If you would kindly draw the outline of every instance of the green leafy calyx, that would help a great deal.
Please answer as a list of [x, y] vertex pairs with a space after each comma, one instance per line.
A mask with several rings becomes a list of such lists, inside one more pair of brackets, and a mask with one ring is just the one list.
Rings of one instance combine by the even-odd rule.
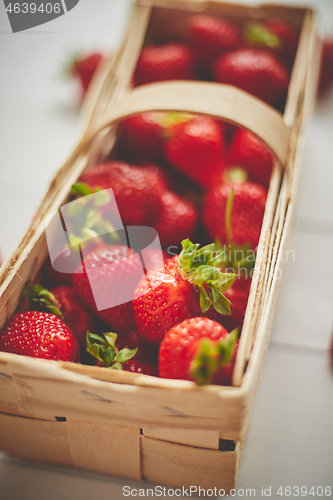
[[93, 333], [87, 332], [86, 336], [87, 346], [87, 351], [98, 360], [100, 366], [115, 369], [122, 370], [123, 368], [122, 364], [134, 357], [138, 349], [131, 349], [125, 348], [119, 351], [115, 343], [118, 337], [117, 333], [104, 333], [104, 339], [103, 337]]
[[[107, 243], [113, 243], [119, 240], [119, 236], [112, 224], [103, 218], [103, 214], [100, 209], [105, 206], [110, 202], [110, 196], [107, 191], [99, 189], [92, 189], [86, 184], [82, 183], [72, 184], [72, 193], [81, 198], [72, 201], [68, 207], [67, 213], [73, 220], [71, 227], [76, 228], [69, 232], [69, 240], [71, 246], [76, 246], [90, 239], [100, 237]], [[93, 197], [89, 195], [95, 195]]]
[[38, 284], [30, 284], [24, 288], [24, 294], [29, 301], [31, 305], [39, 310], [49, 312], [57, 316], [62, 319], [64, 319], [64, 317], [60, 310], [59, 304], [54, 295], [48, 290]]
[[203, 338], [199, 341], [198, 349], [195, 356], [190, 365], [190, 375], [198, 384], [202, 385], [211, 383], [213, 376], [220, 368], [228, 365], [232, 359], [236, 342], [238, 338], [238, 327], [226, 337], [217, 341], [214, 341], [207, 337]]
[[189, 281], [200, 290], [200, 304], [202, 312], [205, 312], [212, 306], [222, 314], [230, 315], [230, 301], [222, 294], [231, 287], [237, 277], [237, 274], [221, 272], [220, 268], [225, 266], [225, 258], [224, 251], [216, 249], [214, 243], [200, 248], [198, 244], [194, 244], [188, 239], [182, 241], [182, 250], [178, 259], [178, 272], [182, 278]]

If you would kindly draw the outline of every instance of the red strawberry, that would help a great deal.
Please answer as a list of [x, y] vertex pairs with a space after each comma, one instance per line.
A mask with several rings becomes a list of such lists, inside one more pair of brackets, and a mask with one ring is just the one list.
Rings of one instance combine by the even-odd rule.
[[322, 42], [321, 62], [319, 78], [318, 91], [319, 96], [326, 95], [333, 86], [333, 39], [327, 39]]
[[74, 335], [61, 319], [53, 314], [43, 312], [31, 311], [16, 314], [12, 317], [1, 332], [0, 337], [0, 351], [10, 352], [16, 354], [46, 359], [79, 362], [79, 347]]
[[112, 188], [122, 220], [124, 225], [145, 225], [149, 226], [153, 221], [160, 207], [160, 199], [159, 186], [156, 185], [156, 179], [142, 167], [133, 166], [119, 161], [110, 161], [93, 167], [82, 174], [80, 182], [87, 184], [92, 189], [107, 189]]
[[228, 290], [225, 293], [226, 298], [231, 302], [231, 316], [223, 316], [223, 319], [221, 319], [222, 324], [230, 331], [237, 327], [241, 327], [243, 323], [247, 304], [248, 300], [248, 289], [236, 286], [237, 280], [236, 280], [235, 284]]
[[71, 284], [72, 280], [72, 274], [65, 272], [60, 272], [54, 269], [50, 260], [50, 258], [48, 258], [44, 265], [43, 272], [43, 279], [47, 287], [57, 286], [60, 285]]
[[170, 130], [170, 137], [166, 140], [165, 147], [165, 153], [168, 160], [172, 166], [186, 175], [200, 186], [205, 189], [212, 187], [217, 182], [221, 181], [225, 165], [224, 136], [220, 124], [215, 120], [208, 117], [198, 116], [190, 120], [180, 124]]
[[192, 237], [196, 226], [197, 218], [196, 210], [192, 204], [171, 191], [165, 191], [161, 198], [162, 206], [158, 215], [157, 220], [154, 226], [158, 233], [161, 245], [166, 248], [172, 245], [178, 245], [178, 242], [187, 237]]
[[124, 366], [124, 370], [126, 371], [144, 374], [158, 377], [159, 376], [158, 367], [146, 361], [144, 361], [136, 359], [130, 359], [132, 360], [126, 362]]
[[80, 299], [101, 319], [115, 331], [119, 333], [127, 332], [134, 328], [135, 324], [132, 304], [131, 300], [135, 289], [143, 273], [140, 257], [125, 245], [108, 245], [101, 243], [94, 248], [87, 251], [86, 254], [83, 248], [83, 259], [84, 273], [77, 273], [73, 275], [73, 286]]
[[223, 294], [232, 284], [237, 275], [233, 274], [222, 274], [216, 267], [219, 263], [220, 252], [215, 252], [213, 244], [198, 250], [198, 245], [193, 245], [188, 239], [182, 242], [183, 249], [178, 258], [171, 259], [161, 268], [146, 274], [140, 281], [135, 292], [133, 303], [135, 318], [140, 338], [147, 343], [159, 344], [168, 330], [174, 325], [186, 319], [197, 315], [201, 311], [206, 312], [211, 306], [224, 314], [230, 314], [229, 303], [225, 298]]
[[189, 38], [195, 51], [195, 55], [198, 59], [198, 61], [206, 67], [219, 55], [228, 51], [238, 48], [241, 38], [238, 28], [228, 21], [217, 17], [204, 14], [199, 14], [192, 16], [189, 20]]
[[227, 243], [227, 237], [225, 225], [227, 202], [230, 191], [233, 186], [234, 194], [232, 204], [230, 225], [231, 227], [231, 241], [240, 246], [249, 243], [253, 249], [258, 245], [261, 229], [267, 195], [266, 189], [259, 184], [249, 182], [245, 182], [240, 184], [222, 184], [211, 190], [206, 196], [203, 216], [206, 228], [211, 238]]
[[230, 362], [233, 365], [236, 352], [236, 343], [237, 335], [236, 331], [229, 335], [226, 329], [218, 323], [207, 318], [201, 317], [195, 317], [187, 320], [172, 327], [166, 334], [160, 346], [159, 357], [159, 372], [161, 377], [165, 378], [189, 380], [195, 380], [200, 383], [209, 383], [209, 382], [230, 384], [232, 372], [229, 367]]
[[122, 135], [121, 140], [123, 149], [130, 158], [137, 162], [155, 161], [159, 159], [163, 150], [163, 134], [164, 128], [161, 123], [165, 113], [159, 112], [145, 112], [129, 118], [122, 122]]
[[82, 89], [82, 93], [85, 94], [88, 89], [95, 72], [102, 61], [103, 57], [101, 54], [96, 52], [85, 56], [76, 57], [71, 65], [71, 73], [79, 79]]
[[230, 164], [234, 166], [240, 166], [246, 169], [247, 172], [251, 181], [260, 183], [268, 187], [273, 166], [273, 158], [270, 152], [259, 139], [258, 139], [250, 132], [244, 129], [238, 129], [235, 133], [232, 140], [230, 154]]
[[159, 46], [148, 46], [142, 49], [135, 73], [135, 78], [138, 85], [159, 81], [174, 80], [189, 80], [194, 78], [193, 64], [194, 58], [192, 50], [186, 45], [178, 43], [169, 43]]
[[127, 348], [132, 349], [138, 349], [133, 360], [145, 362], [153, 365], [157, 365], [158, 351], [156, 346], [151, 344], [147, 344], [142, 341], [139, 334], [137, 330], [132, 331], [127, 333], [123, 333], [119, 335], [117, 341], [117, 345], [119, 349]]
[[97, 321], [91, 312], [87, 310], [83, 303], [79, 300], [73, 288], [65, 285], [54, 288], [49, 291], [41, 286], [36, 284], [30, 284], [25, 289], [25, 294], [33, 307], [44, 311], [53, 313], [62, 319], [74, 334], [78, 342], [81, 349], [84, 350], [86, 346], [86, 335], [87, 331], [95, 330], [97, 326]]
[[245, 39], [247, 40], [251, 47], [258, 48], [264, 48], [273, 52], [277, 57], [287, 68], [291, 69], [297, 49], [298, 41], [298, 36], [294, 28], [290, 24], [278, 19], [268, 19], [263, 23], [255, 22], [251, 22], [245, 25], [244, 32]]
[[140, 281], [134, 296], [133, 305], [137, 325], [140, 337], [145, 342], [159, 344], [171, 326], [192, 316], [196, 313], [198, 301], [198, 296], [196, 291], [188, 281], [183, 280], [177, 272], [167, 274], [166, 269], [162, 268], [146, 274]]
[[253, 49], [239, 49], [218, 57], [214, 64], [214, 78], [217, 82], [229, 84], [233, 85], [271, 104], [276, 103], [287, 91], [289, 83], [289, 74], [287, 69], [278, 61], [276, 57], [267, 50]]
[[281, 61], [287, 68], [291, 69], [295, 56], [298, 44], [298, 35], [295, 30], [290, 24], [278, 19], [268, 19], [265, 23], [267, 29], [278, 38], [279, 45], [277, 48], [277, 56]]

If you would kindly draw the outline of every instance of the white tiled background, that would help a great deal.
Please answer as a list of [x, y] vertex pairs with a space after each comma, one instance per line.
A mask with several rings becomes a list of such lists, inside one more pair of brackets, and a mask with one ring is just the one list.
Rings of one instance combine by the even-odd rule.
[[[240, 464], [237, 488], [256, 488], [256, 496], [261, 498], [261, 488], [272, 487], [272, 498], [281, 498], [275, 494], [279, 486], [333, 486], [333, 375], [328, 352], [333, 323], [333, 100], [332, 96], [317, 104], [308, 133], [300, 185], [300, 196], [294, 233], [289, 246], [295, 251], [295, 261], [290, 261], [286, 268], [261, 385], [252, 415], [252, 421]], [[73, 147], [77, 132], [79, 108], [75, 85], [60, 79], [61, 67], [69, 54], [76, 51], [98, 49], [115, 51], [121, 42], [130, 10], [130, 2], [126, 0], [80, 0], [79, 4], [69, 13], [50, 23], [31, 30], [13, 35], [4, 11], [4, 4], [0, 2], [0, 211], [0, 250], [3, 258], [8, 257], [27, 227], [50, 180]], [[121, 499], [123, 484], [135, 484], [119, 479], [71, 469], [23, 462], [0, 454], [0, 500], [88, 500]], [[285, 0], [278, 3], [312, 5], [320, 11], [320, 32], [333, 33], [333, 0]], [[310, 495], [302, 498], [318, 498]]]

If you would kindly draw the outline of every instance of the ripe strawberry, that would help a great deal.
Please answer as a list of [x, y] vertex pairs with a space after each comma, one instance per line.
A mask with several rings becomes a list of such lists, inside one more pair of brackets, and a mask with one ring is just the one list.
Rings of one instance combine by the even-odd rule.
[[224, 326], [230, 331], [237, 327], [241, 327], [243, 323], [249, 294], [247, 289], [240, 287], [236, 285], [238, 280], [236, 280], [234, 286], [225, 292], [225, 295], [231, 303], [231, 316], [223, 316], [223, 319], [221, 321]]
[[204, 189], [208, 189], [221, 180], [225, 166], [224, 136], [220, 123], [211, 118], [200, 116], [196, 116], [192, 120], [179, 124], [170, 130], [170, 136], [165, 143], [165, 153], [168, 160], [173, 167], [180, 171], [195, 182]]
[[102, 62], [103, 58], [102, 54], [95, 52], [88, 55], [80, 56], [75, 58], [71, 65], [70, 70], [71, 74], [77, 78], [80, 82], [82, 90], [83, 96], [87, 91], [91, 81], [100, 63]]
[[159, 376], [158, 367], [146, 361], [144, 361], [136, 359], [131, 359], [125, 363], [124, 368], [125, 371], [144, 374], [157, 377]]
[[53, 314], [43, 312], [31, 311], [26, 312], [15, 314], [4, 327], [0, 334], [0, 351], [9, 352], [21, 355], [29, 356], [46, 359], [79, 362], [79, 347], [74, 335], [61, 319]]
[[165, 113], [159, 112], [145, 112], [129, 118], [122, 122], [122, 134], [121, 138], [122, 148], [129, 157], [130, 158], [137, 163], [158, 160], [162, 154], [163, 148], [163, 136], [164, 128], [161, 123]]
[[133, 330], [127, 333], [123, 333], [118, 336], [117, 343], [117, 347], [120, 349], [126, 348], [133, 349], [138, 349], [134, 357], [133, 356], [133, 361], [139, 361], [143, 363], [147, 363], [154, 366], [157, 366], [158, 356], [158, 347], [154, 345], [144, 343], [140, 337], [138, 330]]
[[193, 235], [195, 230], [197, 219], [197, 213], [195, 207], [187, 201], [171, 191], [165, 191], [161, 198], [162, 205], [155, 223], [154, 226], [158, 233], [161, 245], [166, 248], [172, 245], [176, 245], [187, 236], [191, 238]]
[[205, 312], [212, 306], [223, 314], [230, 314], [229, 303], [225, 298], [223, 294], [232, 284], [236, 278], [236, 274], [223, 274], [216, 268], [219, 263], [220, 253], [214, 251], [214, 244], [198, 249], [198, 245], [193, 245], [188, 239], [182, 242], [183, 249], [178, 258], [171, 259], [161, 268], [146, 274], [140, 281], [134, 294], [133, 305], [137, 327], [141, 339], [146, 343], [159, 344], [168, 330], [174, 325], [186, 319], [198, 315], [199, 311]]
[[62, 319], [74, 334], [78, 342], [81, 349], [84, 350], [86, 346], [86, 332], [97, 329], [97, 322], [94, 316], [79, 299], [73, 288], [67, 285], [59, 286], [54, 288], [49, 291], [41, 286], [36, 284], [30, 284], [25, 289], [25, 294], [35, 310], [36, 306], [40, 310], [53, 313]]
[[188, 380], [196, 381], [202, 384], [212, 382], [230, 384], [231, 380], [232, 370], [230, 370], [229, 364], [233, 365], [236, 354], [237, 329], [229, 334], [223, 326], [216, 322], [204, 317], [195, 317], [186, 320], [172, 327], [166, 334], [160, 346], [159, 355], [159, 373], [162, 378], [166, 378]]
[[192, 317], [196, 312], [199, 298], [195, 289], [176, 272], [172, 273], [168, 273], [162, 268], [146, 274], [140, 281], [134, 295], [133, 304], [136, 322], [140, 337], [145, 342], [159, 344], [170, 327], [175, 324], [182, 321], [186, 318]]
[[159, 46], [148, 46], [142, 49], [135, 72], [135, 79], [138, 85], [161, 81], [172, 80], [191, 80], [194, 76], [193, 64], [194, 60], [194, 56], [192, 50], [186, 45], [179, 43], [170, 43]]
[[101, 319], [115, 331], [119, 333], [127, 332], [134, 328], [135, 324], [132, 304], [131, 300], [135, 289], [143, 273], [140, 257], [125, 245], [108, 245], [101, 243], [86, 252], [83, 251], [83, 262], [84, 272], [73, 274], [73, 286], [80, 299]]
[[240, 184], [221, 184], [209, 192], [206, 197], [205, 201], [203, 218], [207, 230], [211, 238], [220, 240], [222, 242], [227, 243], [227, 235], [225, 225], [228, 196], [232, 187], [234, 188], [234, 195], [233, 197], [230, 221], [231, 231], [230, 240], [240, 246], [248, 243], [253, 249], [258, 245], [266, 202], [267, 192], [265, 188], [259, 184], [249, 182], [245, 182]]
[[276, 103], [287, 91], [289, 83], [289, 75], [288, 71], [277, 59], [273, 54], [266, 50], [246, 48], [233, 51], [218, 57], [214, 64], [214, 78], [217, 82], [229, 84], [236, 86], [271, 104]]
[[318, 92], [319, 96], [322, 96], [329, 92], [329, 91], [333, 86], [333, 39], [327, 39], [322, 42], [321, 62], [318, 87]]
[[204, 14], [198, 14], [193, 16], [189, 20], [189, 38], [199, 63], [205, 67], [211, 64], [216, 57], [228, 51], [238, 48], [241, 40], [240, 34], [238, 28], [228, 21], [217, 17]]
[[79, 181], [86, 184], [92, 189], [107, 189], [112, 188], [122, 220], [124, 225], [151, 225], [160, 207], [160, 193], [158, 192], [159, 186], [156, 185], [156, 179], [147, 171], [143, 167], [139, 167], [118, 161], [110, 161], [95, 166], [83, 173]]
[[298, 36], [294, 28], [290, 24], [278, 19], [271, 18], [262, 23], [258, 22], [252, 22], [245, 24], [244, 33], [245, 38], [251, 47], [256, 48], [263, 48], [272, 51], [276, 56], [287, 68], [291, 69], [297, 49], [298, 41]]
[[273, 166], [273, 158], [270, 152], [259, 139], [258, 139], [250, 132], [244, 129], [238, 129], [235, 133], [232, 140], [230, 152], [230, 164], [243, 167], [246, 170], [251, 181], [260, 183], [267, 187], [269, 186], [269, 183]]
[[71, 273], [64, 272], [60, 272], [54, 269], [51, 262], [50, 258], [48, 258], [44, 265], [43, 270], [43, 280], [45, 283], [46, 287], [58, 286], [60, 285], [71, 284], [72, 278]]

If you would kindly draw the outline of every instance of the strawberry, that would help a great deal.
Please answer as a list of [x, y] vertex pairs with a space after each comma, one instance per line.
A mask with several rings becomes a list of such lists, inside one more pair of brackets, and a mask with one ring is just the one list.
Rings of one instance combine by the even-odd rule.
[[151, 363], [152, 364], [156, 364], [157, 360], [157, 355], [156, 346], [152, 345], [145, 344], [141, 339], [139, 334], [137, 330], [133, 330], [127, 333], [123, 333], [118, 336], [117, 343], [118, 348], [122, 349], [126, 347], [130, 349], [134, 349], [137, 348], [137, 351], [135, 355], [135, 360], [139, 360]]
[[49, 291], [38, 284], [30, 284], [25, 289], [25, 294], [33, 307], [44, 311], [53, 313], [62, 319], [74, 334], [78, 342], [81, 349], [84, 350], [86, 345], [86, 332], [97, 328], [97, 322], [94, 316], [78, 298], [73, 288], [67, 285], [59, 286], [54, 288]]
[[172, 327], [166, 334], [160, 345], [159, 356], [159, 373], [162, 378], [166, 378], [188, 380], [196, 381], [201, 384], [213, 382], [214, 383], [224, 383], [230, 385], [232, 372], [229, 367], [229, 365], [233, 366], [236, 351], [237, 331], [235, 329], [230, 335], [223, 326], [216, 322], [204, 317], [196, 317], [186, 320]]
[[83, 264], [84, 272], [73, 274], [73, 286], [78, 296], [97, 316], [118, 333], [127, 332], [134, 328], [135, 324], [132, 304], [131, 300], [135, 289], [143, 273], [141, 261], [139, 255], [125, 245], [107, 245], [103, 242], [85, 252], [83, 247]]
[[229, 160], [231, 165], [235, 165], [243, 167], [246, 170], [251, 181], [260, 183], [267, 187], [268, 187], [273, 166], [273, 158], [270, 152], [259, 139], [258, 139], [250, 132], [244, 129], [238, 129], [235, 133], [232, 140], [230, 151], [230, 156]]
[[47, 287], [57, 286], [60, 285], [71, 284], [72, 278], [71, 273], [57, 271], [52, 265], [50, 258], [48, 258], [45, 263], [43, 269], [43, 279]]
[[196, 292], [189, 282], [183, 280], [177, 272], [173, 272], [168, 273], [162, 268], [148, 273], [140, 281], [134, 295], [133, 304], [136, 322], [140, 337], [145, 342], [159, 344], [163, 338], [164, 335], [172, 325], [192, 316], [196, 313], [197, 307], [198, 297]]
[[204, 189], [208, 189], [221, 180], [225, 166], [224, 161], [225, 154], [224, 147], [224, 135], [220, 123], [212, 118], [201, 116], [197, 116], [190, 120], [173, 127], [170, 131], [170, 136], [165, 143], [165, 155], [172, 166], [184, 174]]
[[146, 361], [139, 360], [135, 359], [131, 359], [125, 363], [124, 368], [125, 371], [144, 374], [157, 377], [159, 376], [158, 367]]
[[164, 128], [161, 123], [165, 113], [159, 112], [146, 112], [134, 116], [127, 119], [122, 122], [122, 134], [121, 138], [122, 148], [129, 157], [138, 163], [158, 160], [162, 154], [163, 148], [163, 136]]
[[277, 59], [273, 54], [266, 50], [246, 48], [233, 51], [218, 57], [214, 64], [214, 78], [217, 82], [229, 84], [233, 85], [271, 104], [273, 104], [280, 100], [286, 93], [289, 85], [289, 72]]
[[161, 245], [166, 248], [172, 245], [176, 245], [187, 236], [192, 237], [196, 226], [197, 218], [197, 212], [193, 205], [187, 201], [171, 191], [165, 191], [161, 198], [162, 205], [156, 220], [154, 226], [158, 233]]
[[79, 81], [81, 86], [83, 96], [87, 91], [91, 81], [100, 63], [102, 62], [103, 58], [102, 54], [95, 52], [88, 55], [81, 56], [75, 57], [73, 62], [71, 63], [70, 70], [71, 74], [76, 77]]
[[322, 41], [321, 61], [319, 79], [318, 88], [318, 92], [319, 96], [322, 96], [329, 92], [329, 91], [333, 86], [333, 39], [326, 39]]
[[228, 290], [225, 293], [226, 298], [231, 302], [231, 316], [223, 316], [223, 319], [221, 319], [222, 324], [230, 331], [237, 327], [241, 327], [243, 323], [247, 304], [248, 300], [248, 290], [245, 288], [237, 285], [238, 280], [236, 280], [234, 285]]
[[192, 50], [187, 45], [179, 43], [169, 43], [159, 46], [148, 46], [142, 49], [135, 72], [135, 79], [138, 85], [161, 81], [172, 80], [191, 80], [194, 76], [194, 56]]
[[232, 185], [225, 183], [220, 185], [208, 192], [205, 201], [203, 218], [207, 231], [211, 237], [225, 243], [227, 242], [227, 232], [225, 227], [225, 223], [227, 211], [227, 202], [230, 191], [233, 186], [234, 192], [230, 219], [231, 233], [231, 241], [239, 245], [249, 244], [252, 250], [258, 245], [261, 229], [267, 195], [266, 189], [258, 183], [247, 182]]
[[194, 114], [175, 112], [156, 112], [152, 111], [139, 114], [122, 121], [122, 132], [120, 140], [121, 155], [127, 157], [140, 164], [162, 159], [163, 153], [163, 144], [165, 137], [169, 134], [169, 130], [174, 126], [180, 123], [185, 122], [193, 118]]
[[218, 17], [204, 14], [198, 14], [193, 16], [189, 20], [189, 37], [191, 44], [194, 49], [196, 58], [197, 58], [200, 64], [206, 67], [211, 64], [216, 57], [228, 51], [238, 48], [241, 40], [240, 34], [238, 28], [230, 22]]
[[4, 327], [0, 334], [0, 351], [46, 359], [79, 362], [79, 347], [74, 335], [61, 319], [55, 315], [43, 312], [33, 311], [26, 312], [15, 314]]
[[143, 168], [135, 166], [119, 161], [111, 161], [94, 166], [83, 173], [79, 182], [86, 184], [92, 189], [107, 189], [112, 188], [122, 220], [124, 225], [151, 225], [160, 207], [160, 197], [159, 188], [160, 184], [156, 184], [156, 178]]
[[256, 48], [263, 48], [272, 51], [277, 57], [287, 68], [291, 69], [297, 49], [298, 41], [298, 35], [292, 26], [284, 21], [271, 18], [262, 23], [258, 22], [252, 22], [245, 24], [244, 33], [245, 38], [251, 47]]
[[230, 314], [230, 304], [223, 294], [232, 284], [237, 276], [233, 274], [222, 274], [217, 267], [220, 262], [221, 253], [214, 250], [214, 244], [198, 249], [198, 245], [194, 245], [188, 240], [183, 240], [182, 245], [183, 249], [178, 258], [170, 259], [163, 267], [148, 273], [141, 279], [134, 294], [133, 305], [137, 327], [141, 339], [146, 343], [159, 344], [168, 330], [174, 325], [186, 319], [198, 315], [199, 311], [206, 312], [211, 306], [223, 314]]

